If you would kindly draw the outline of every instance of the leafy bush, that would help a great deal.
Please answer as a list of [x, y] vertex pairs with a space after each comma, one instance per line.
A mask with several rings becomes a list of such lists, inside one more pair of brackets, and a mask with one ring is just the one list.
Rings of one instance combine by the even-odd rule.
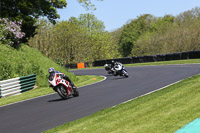
[[9, 20], [8, 18], [0, 18], [0, 41], [4, 42], [6, 44], [10, 44], [8, 45], [16, 47], [20, 44], [20, 40], [26, 35], [24, 34], [26, 33], [22, 32], [21, 31], [20, 25], [22, 24], [22, 21], [14, 21], [14, 22]]

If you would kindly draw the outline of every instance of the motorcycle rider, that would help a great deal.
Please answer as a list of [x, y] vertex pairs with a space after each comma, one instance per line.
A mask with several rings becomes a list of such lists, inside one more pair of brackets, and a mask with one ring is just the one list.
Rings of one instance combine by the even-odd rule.
[[115, 61], [113, 59], [111, 62], [111, 69], [114, 68], [115, 64]]
[[114, 76], [117, 76], [117, 71], [119, 71], [115, 69], [118, 68], [120, 64], [121, 67], [123, 65], [119, 62], [117, 62], [113, 60], [111, 62], [111, 70], [114, 71]]
[[59, 72], [60, 71], [55, 71], [55, 70], [52, 66], [51, 69], [50, 67], [48, 71], [50, 75], [53, 73], [57, 74], [62, 78], [68, 81], [69, 81], [72, 86], [72, 87], [75, 91], [77, 88], [74, 84], [69, 78], [68, 76], [63, 73]]

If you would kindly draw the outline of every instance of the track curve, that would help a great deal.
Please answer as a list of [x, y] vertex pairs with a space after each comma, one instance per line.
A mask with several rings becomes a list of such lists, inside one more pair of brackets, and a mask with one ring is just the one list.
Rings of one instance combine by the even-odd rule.
[[80, 96], [76, 98], [72, 98], [67, 100], [61, 100], [59, 96], [56, 94], [49, 95], [26, 101], [2, 107], [0, 107], [0, 131], [6, 133], [14, 132], [17, 133], [23, 133], [27, 132], [32, 133], [37, 133], [45, 130], [50, 129], [65, 123], [78, 119], [96, 112], [102, 109], [108, 108], [126, 101], [156, 90], [170, 84], [186, 78], [200, 73], [200, 64], [192, 64], [188, 65], [178, 65], [156, 66], [132, 67], [128, 67], [126, 68], [129, 74], [129, 78], [125, 78], [109, 76], [104, 69], [71, 70], [73, 71], [70, 71], [78, 75], [100, 75], [108, 77], [105, 81], [95, 84], [79, 88]]

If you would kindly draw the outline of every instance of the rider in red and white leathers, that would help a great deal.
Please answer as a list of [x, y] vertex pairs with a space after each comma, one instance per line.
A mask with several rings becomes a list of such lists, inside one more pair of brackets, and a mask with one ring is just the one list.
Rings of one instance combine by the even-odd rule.
[[77, 88], [74, 84], [69, 78], [69, 77], [65, 75], [65, 74], [58, 71], [54, 71], [56, 70], [52, 67], [50, 68], [49, 68], [48, 72], [50, 73], [48, 74], [54, 73], [58, 74], [60, 77], [68, 81], [69, 81], [72, 86], [73, 89], [77, 89]]

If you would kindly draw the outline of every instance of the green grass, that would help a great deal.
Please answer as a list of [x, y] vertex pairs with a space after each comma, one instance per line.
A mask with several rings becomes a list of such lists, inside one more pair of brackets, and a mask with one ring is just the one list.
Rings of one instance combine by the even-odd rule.
[[19, 49], [15, 49], [5, 44], [1, 44], [1, 41], [0, 43], [0, 80], [4, 80], [17, 77], [26, 76], [30, 74], [37, 74], [37, 78], [36, 84], [41, 87], [41, 86], [46, 87], [48, 86], [47, 78], [49, 74], [48, 75], [48, 70], [50, 67], [54, 67], [57, 71], [60, 71], [64, 73], [70, 77], [73, 81], [76, 81], [77, 80], [75, 75], [67, 71], [68, 70], [60, 66], [51, 60], [44, 56], [37, 50], [30, 47], [24, 44], [21, 44], [21, 46]]
[[60, 126], [45, 132], [49, 133], [80, 133], [88, 133], [92, 132], [99, 133], [109, 132], [120, 133], [131, 133], [129, 132], [138, 133], [165, 133], [174, 132], [193, 120], [200, 117], [200, 75], [196, 75], [164, 89], [142, 97], [137, 98], [129, 102], [115, 106], [115, 107], [105, 109], [98, 112], [89, 116], [83, 118]]
[[[38, 87], [38, 88], [30, 90], [30, 91], [25, 92], [22, 94], [14, 96], [2, 98], [0, 100], [0, 106], [1, 106], [17, 102], [33, 98], [46, 95], [48, 94], [55, 93], [52, 88], [46, 87]], [[79, 87], [90, 84], [100, 81], [104, 79], [104, 77], [96, 76], [90, 76], [84, 75], [86, 76], [77, 76], [77, 81], [73, 83], [78, 87]]]
[[200, 59], [188, 59], [186, 60], [177, 60], [167, 61], [153, 62], [141, 63], [129, 64], [125, 64], [125, 66], [143, 66], [158, 65], [167, 65], [182, 64], [193, 64], [200, 63]]

